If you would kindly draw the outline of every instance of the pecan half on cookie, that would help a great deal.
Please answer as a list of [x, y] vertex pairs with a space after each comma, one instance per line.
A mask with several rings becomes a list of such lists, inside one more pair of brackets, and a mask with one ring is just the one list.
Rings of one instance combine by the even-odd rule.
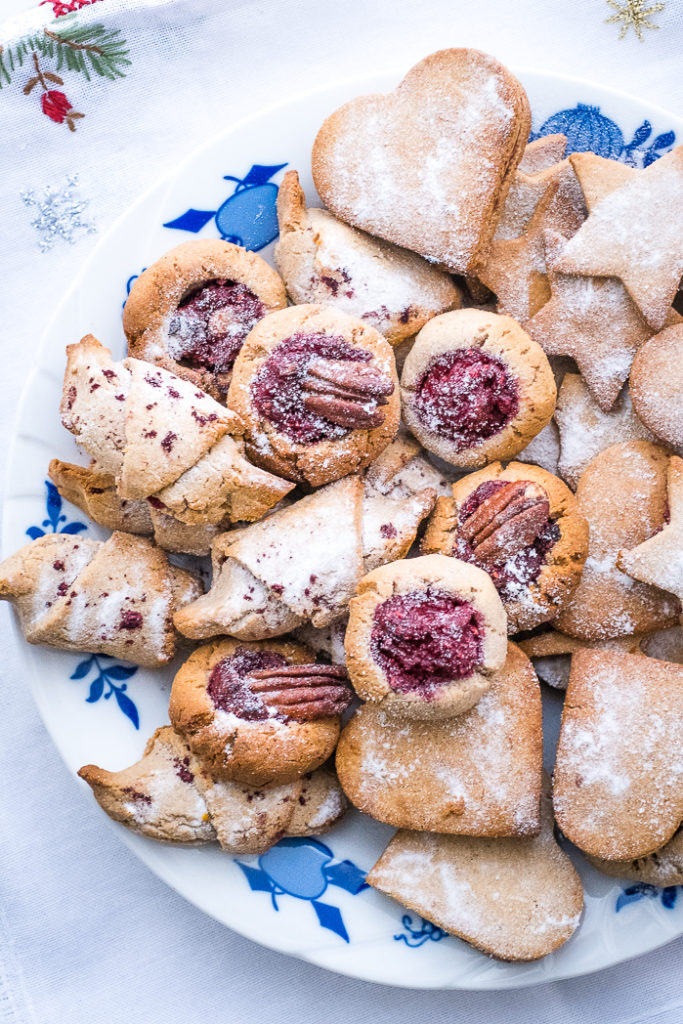
[[245, 449], [250, 459], [259, 466], [272, 468], [287, 479], [318, 487], [366, 467], [392, 441], [398, 429], [400, 408], [394, 353], [385, 339], [370, 326], [332, 308], [316, 305], [298, 305], [264, 318], [248, 336], [236, 361], [227, 406], [238, 415], [244, 426]]
[[553, 619], [566, 603], [579, 580], [587, 554], [588, 530], [586, 520], [580, 515], [574, 496], [561, 480], [539, 467], [513, 462], [504, 469], [499, 462], [478, 471], [453, 484], [453, 498], [439, 497], [422, 543], [422, 551], [443, 553], [477, 565], [489, 574], [502, 600], [508, 616], [508, 630], [511, 634]]
[[[467, 553], [475, 563], [495, 573], [495, 567], [503, 564], [533, 544], [547, 527], [549, 515], [549, 503], [547, 495], [542, 488], [528, 481], [510, 482], [504, 483], [472, 509], [468, 509], [462, 514], [459, 536]], [[560, 535], [556, 526], [550, 533]]]
[[281, 718], [299, 721], [313, 721], [320, 718], [343, 713], [350, 701], [350, 691], [346, 670], [340, 666], [311, 664], [285, 665], [251, 671], [250, 691], [269, 709]]
[[185, 737], [193, 753], [200, 758], [216, 781], [233, 781], [257, 787], [293, 781], [322, 764], [333, 751], [339, 735], [340, 716], [351, 701], [352, 690], [343, 667], [315, 664], [315, 655], [304, 646], [286, 641], [266, 641], [251, 643], [225, 638], [198, 648], [176, 674], [171, 691], [169, 714], [174, 728]]
[[304, 395], [304, 408], [340, 427], [350, 429], [370, 429], [381, 426], [385, 418], [385, 413], [381, 407], [387, 405], [388, 399], [395, 390], [393, 383], [389, 377], [372, 367], [343, 360], [320, 358], [310, 363], [302, 384]]

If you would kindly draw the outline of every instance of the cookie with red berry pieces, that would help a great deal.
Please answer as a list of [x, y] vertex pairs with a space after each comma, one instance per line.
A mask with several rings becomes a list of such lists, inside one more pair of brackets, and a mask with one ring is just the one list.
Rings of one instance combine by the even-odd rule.
[[90, 786], [97, 801], [109, 817], [136, 833], [161, 842], [186, 845], [201, 845], [217, 840], [222, 850], [230, 853], [261, 854], [284, 836], [311, 836], [326, 831], [345, 814], [348, 804], [332, 771], [320, 769], [286, 784], [257, 789], [232, 782], [214, 781], [200, 760], [195, 757], [184, 738], [169, 726], [158, 728], [148, 742], [139, 761], [119, 771], [108, 771], [92, 764], [82, 767], [77, 774]]
[[169, 714], [173, 726], [184, 738], [214, 780], [236, 782], [256, 787], [291, 782], [321, 765], [332, 754], [339, 735], [340, 716], [351, 700], [352, 691], [343, 667], [315, 664], [315, 655], [302, 645], [283, 640], [251, 643], [224, 638], [199, 647], [176, 674], [171, 691]]
[[156, 730], [147, 742], [142, 757], [134, 764], [113, 773], [92, 764], [83, 766], [77, 773], [91, 788], [99, 804], [108, 815], [134, 832], [162, 842], [196, 845], [208, 843], [215, 839], [215, 832], [203, 798], [194, 783], [201, 768], [184, 739], [168, 725]]
[[213, 583], [204, 600], [193, 602], [175, 622], [184, 635], [197, 639], [227, 634], [246, 640], [261, 640], [291, 632], [309, 621], [315, 628], [323, 628], [344, 617], [358, 582], [367, 572], [389, 561], [405, 558], [415, 540], [420, 524], [433, 509], [439, 476], [420, 456], [410, 457], [417, 447], [397, 441], [387, 448], [364, 475], [352, 475], [321, 488], [251, 526], [219, 536], [212, 545]]
[[652, 433], [666, 444], [676, 447], [683, 447], [683, 321], [679, 321], [648, 340], [637, 352], [631, 368], [630, 389], [634, 407], [639, 418]]
[[[95, 522], [111, 530], [153, 537], [156, 544], [165, 551], [205, 556], [209, 554], [212, 542], [220, 531], [221, 526], [208, 524], [186, 524], [166, 514], [145, 499], [131, 500], [122, 498], [117, 491], [115, 477], [99, 470], [94, 462], [88, 467], [68, 463], [53, 458], [49, 465], [49, 475], [62, 497], [81, 509]], [[227, 529], [230, 525], [229, 520], [223, 526]]]
[[319, 303], [334, 307], [365, 322], [376, 329], [394, 346], [411, 337], [433, 316], [462, 305], [462, 294], [451, 277], [415, 253], [375, 238], [346, 224], [325, 209], [307, 208], [296, 170], [285, 173], [278, 195], [278, 216], [280, 233], [274, 254], [275, 262], [294, 304]]
[[349, 606], [349, 620], [345, 641], [347, 670], [358, 696], [394, 716], [436, 720], [459, 715], [471, 708], [490, 687], [492, 674], [502, 667], [507, 649], [505, 612], [488, 575], [474, 566], [438, 555], [430, 555], [385, 565], [369, 573], [360, 582]]
[[395, 827], [449, 834], [499, 837], [538, 835], [540, 825], [539, 808], [542, 773], [541, 689], [527, 657], [510, 642], [504, 666], [492, 676], [490, 688], [468, 712], [441, 721], [400, 718], [369, 702], [360, 707], [342, 731], [336, 754], [337, 775], [347, 797], [360, 811]]
[[580, 581], [554, 622], [555, 627], [562, 632], [583, 640], [602, 640], [669, 627], [676, 624], [680, 609], [679, 602], [673, 595], [648, 584], [636, 581], [619, 569], [617, 560], [621, 551], [635, 547], [654, 535], [664, 524], [667, 511], [666, 475], [669, 455], [660, 447], [644, 441], [629, 441], [613, 445], [597, 455], [589, 464], [579, 480], [576, 492], [577, 507], [589, 524], [588, 554]]
[[401, 398], [405, 424], [425, 448], [458, 468], [476, 468], [500, 458], [507, 459], [517, 454], [550, 422], [555, 407], [556, 387], [551, 367], [543, 351], [512, 318], [478, 309], [464, 309], [443, 314], [432, 319], [420, 332], [404, 366], [401, 377]]
[[491, 238], [516, 167], [523, 156], [530, 129], [530, 112], [527, 98], [521, 83], [494, 58], [472, 49], [443, 49], [417, 63], [392, 93], [361, 96], [345, 104], [326, 119], [316, 137], [312, 157], [313, 180], [324, 203], [338, 218], [375, 236], [411, 250], [457, 274], [473, 274]]
[[400, 399], [392, 347], [375, 329], [337, 309], [312, 304], [291, 307], [264, 318], [248, 336], [235, 363], [227, 407], [241, 418], [246, 455], [261, 468], [270, 467], [286, 479], [318, 487], [364, 468], [395, 438], [400, 421]]
[[198, 574], [178, 567], [148, 538], [115, 532], [105, 542], [61, 532], [38, 537], [0, 563], [0, 600], [13, 602], [27, 642], [65, 650], [79, 651], [119, 658], [149, 668], [159, 668], [171, 662], [177, 652], [179, 639], [172, 622], [174, 612], [193, 602], [203, 592]]
[[158, 365], [188, 380], [224, 403], [234, 361], [247, 334], [265, 315], [288, 305], [284, 284], [276, 272], [256, 253], [222, 240], [203, 239], [183, 243], [171, 250], [142, 272], [134, 282], [124, 308], [123, 325], [128, 342], [129, 355]]
[[588, 524], [579, 511], [575, 497], [561, 479], [536, 466], [514, 462], [504, 468], [499, 461], [452, 484], [452, 497], [439, 498], [422, 542], [422, 552], [437, 552], [478, 565], [490, 575], [506, 610], [509, 634], [531, 629], [556, 617], [578, 583], [588, 551]]
[[574, 654], [562, 718], [554, 776], [554, 806], [557, 823], [567, 838], [589, 855], [606, 860], [622, 861], [648, 856], [670, 840], [683, 821], [683, 666], [624, 652], [581, 649]]

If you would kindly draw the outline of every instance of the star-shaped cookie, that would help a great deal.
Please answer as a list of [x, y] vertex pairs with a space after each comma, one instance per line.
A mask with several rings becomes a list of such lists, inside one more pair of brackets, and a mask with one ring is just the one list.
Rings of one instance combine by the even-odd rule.
[[564, 159], [533, 174], [525, 173], [518, 170], [515, 174], [494, 236], [495, 240], [507, 240], [517, 238], [527, 230], [532, 216], [551, 185], [556, 184], [556, 190], [546, 210], [544, 227], [558, 232], [566, 237], [572, 237], [587, 217], [587, 212], [582, 189], [570, 159]]
[[518, 172], [530, 175], [536, 174], [561, 161], [565, 155], [567, 136], [559, 133], [546, 136], [542, 136], [527, 144], [521, 161], [517, 168]]
[[[615, 277], [621, 280], [649, 325], [657, 331], [665, 325], [683, 273], [683, 145], [642, 170], [626, 176], [617, 162], [606, 161], [598, 167], [593, 163], [591, 170], [595, 198], [602, 196], [594, 205], [587, 220], [568, 243], [556, 268], [563, 273], [595, 277]], [[618, 175], [619, 187], [615, 187], [614, 175]], [[601, 174], [603, 178], [602, 186], [596, 184]]]
[[547, 226], [547, 214], [557, 191], [557, 183], [553, 182], [546, 188], [532, 215], [525, 232], [516, 238], [494, 240], [489, 249], [486, 262], [478, 274], [479, 280], [497, 296], [499, 312], [508, 314], [522, 324], [544, 306], [550, 295], [545, 260], [543, 233]]
[[605, 277], [587, 277], [559, 273], [567, 247], [571, 244], [556, 233], [544, 232], [545, 258], [552, 297], [525, 325], [525, 331], [551, 355], [567, 355], [574, 358], [588, 387], [601, 409], [607, 411], [613, 406], [624, 383], [627, 379], [635, 352], [652, 334], [619, 279]]
[[628, 389], [624, 388], [609, 412], [602, 411], [590, 393], [583, 378], [578, 374], [566, 373], [559, 390], [554, 420], [559, 431], [560, 455], [558, 462], [558, 473], [572, 488], [576, 488], [579, 479], [591, 460], [600, 452], [614, 444], [629, 440], [645, 440], [654, 442], [655, 438], [634, 413]]
[[670, 460], [667, 475], [667, 488], [670, 519], [663, 529], [636, 547], [629, 550], [620, 551], [617, 562], [619, 568], [635, 579], [658, 587], [673, 594], [683, 601], [683, 459], [673, 455]]
[[569, 159], [582, 190], [587, 209], [590, 213], [600, 201], [612, 192], [634, 179], [641, 172], [620, 162], [602, 157], [590, 152], [572, 154]]

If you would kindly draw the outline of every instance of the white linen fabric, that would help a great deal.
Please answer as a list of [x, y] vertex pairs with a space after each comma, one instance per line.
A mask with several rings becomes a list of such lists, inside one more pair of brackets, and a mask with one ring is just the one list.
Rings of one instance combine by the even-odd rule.
[[[101, 0], [79, 12], [78, 21], [120, 30], [131, 53], [125, 78], [65, 76], [65, 84], [38, 82], [28, 96], [22, 92], [30, 67], [0, 90], [1, 243], [0, 277], [3, 400], [0, 404], [0, 470], [3, 466], [16, 405], [41, 335], [56, 304], [100, 236], [127, 206], [202, 141], [274, 100], [370, 69], [406, 69], [424, 55], [443, 46], [469, 45], [491, 52], [509, 65], [575, 75], [628, 91], [675, 112], [683, 107], [682, 43], [683, 3], [671, 0], [654, 17], [659, 26], [640, 43], [631, 31], [620, 41], [618, 27], [604, 22], [614, 11], [602, 0], [487, 0], [222, 0]], [[434, 1022], [580, 1022], [669, 1024], [683, 1019], [680, 968], [683, 941], [595, 976], [509, 993], [411, 992], [349, 980], [258, 947], [204, 916], [154, 877], [120, 842], [89, 795], [76, 785], [52, 745], [25, 686], [3, 608], [0, 646], [3, 704], [0, 720], [0, 1011], [1, 1024], [99, 1024], [252, 1020], [384, 1024], [425, 1019]], [[72, 246], [59, 237], [47, 252], [38, 245], [47, 237], [30, 224], [38, 211], [25, 200], [43, 197], [46, 186], [62, 187], [73, 174], [96, 231], [76, 229]], [[17, 39], [50, 23], [60, 7], [57, 1], [22, 12], [23, 0], [0, 0], [0, 15], [13, 15], [0, 29], [4, 58]]]

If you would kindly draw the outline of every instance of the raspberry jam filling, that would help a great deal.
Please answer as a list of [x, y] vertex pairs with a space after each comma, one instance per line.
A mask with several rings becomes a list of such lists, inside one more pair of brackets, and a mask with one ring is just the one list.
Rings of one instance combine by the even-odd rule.
[[[548, 554], [560, 538], [561, 533], [559, 525], [549, 516], [540, 526], [534, 541], [509, 556], [502, 555], [500, 560], [491, 564], [490, 560], [485, 564], [478, 561], [471, 543], [458, 536], [453, 553], [455, 557], [479, 565], [487, 571], [500, 595], [502, 600], [509, 601], [522, 598], [526, 588], [538, 578], [545, 562]], [[463, 524], [486, 501], [507, 485], [505, 480], [489, 480], [479, 485], [463, 503], [459, 511], [459, 524]]]
[[237, 648], [235, 654], [222, 660], [215, 665], [210, 675], [207, 692], [214, 706], [219, 710], [231, 712], [244, 721], [260, 721], [272, 717], [272, 713], [260, 697], [252, 692], [248, 678], [251, 673], [259, 670], [284, 667], [287, 663], [282, 655], [266, 651]]
[[440, 687], [450, 682], [467, 677], [483, 660], [484, 619], [471, 604], [443, 591], [427, 590], [389, 598], [375, 609], [371, 637], [371, 650], [374, 658], [385, 672], [391, 689], [401, 693], [417, 692], [426, 700], [433, 700]]
[[516, 416], [519, 408], [519, 391], [517, 383], [503, 362], [486, 354], [477, 348], [453, 350], [437, 357], [430, 362], [419, 381], [415, 392], [415, 409], [420, 419], [429, 430], [453, 442], [458, 450], [472, 447], [498, 433]]
[[229, 372], [248, 333], [266, 314], [266, 309], [258, 297], [244, 284], [224, 279], [217, 279], [208, 282], [190, 292], [180, 303], [170, 321], [168, 331], [169, 338], [168, 349], [173, 358], [190, 366], [205, 368], [217, 374]]
[[[351, 346], [343, 337], [316, 333], [298, 333], [281, 342], [262, 365], [252, 385], [252, 398], [259, 415], [270, 422], [281, 433], [300, 444], [312, 444], [325, 440], [337, 440], [349, 434], [352, 428], [332, 421], [306, 407], [309, 364], [320, 359], [344, 363], [369, 363], [372, 358], [371, 352]], [[369, 398], [367, 406], [376, 406], [374, 399]]]

